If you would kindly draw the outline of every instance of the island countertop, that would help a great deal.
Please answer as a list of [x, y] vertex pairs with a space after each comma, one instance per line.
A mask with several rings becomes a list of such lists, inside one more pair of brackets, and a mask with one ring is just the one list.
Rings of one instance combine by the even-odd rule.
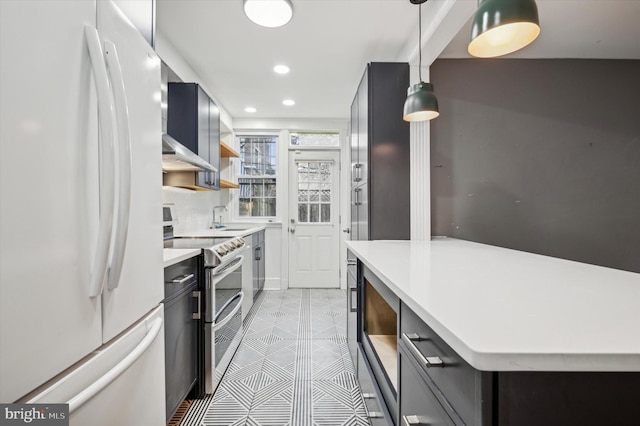
[[437, 238], [430, 241], [347, 241], [347, 247], [391, 290], [463, 358], [476, 369], [488, 371], [640, 371], [640, 274], [455, 239]]

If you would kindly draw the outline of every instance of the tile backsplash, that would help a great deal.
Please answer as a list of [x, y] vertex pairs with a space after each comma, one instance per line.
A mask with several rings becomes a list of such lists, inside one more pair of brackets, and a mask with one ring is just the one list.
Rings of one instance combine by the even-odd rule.
[[[210, 228], [213, 221], [213, 207], [228, 204], [228, 195], [218, 191], [194, 191], [175, 187], [163, 186], [163, 204], [175, 204], [175, 212], [177, 220], [174, 226], [174, 233], [178, 234], [188, 232]], [[223, 214], [223, 222], [229, 222], [229, 212], [218, 209], [217, 215]]]

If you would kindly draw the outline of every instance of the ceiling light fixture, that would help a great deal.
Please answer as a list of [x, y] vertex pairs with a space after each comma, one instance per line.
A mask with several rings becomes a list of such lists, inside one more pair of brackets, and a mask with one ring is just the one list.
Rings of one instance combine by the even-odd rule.
[[433, 85], [422, 81], [421, 70], [422, 55], [421, 54], [422, 50], [421, 37], [422, 32], [421, 27], [421, 5], [428, 0], [410, 0], [411, 4], [419, 4], [419, 43], [418, 47], [419, 53], [419, 83], [408, 87], [407, 96], [404, 106], [403, 120], [410, 122], [414, 122], [431, 120], [439, 116], [438, 102], [433, 90]]
[[253, 113], [257, 112], [257, 109], [253, 107], [247, 107], [243, 110], [245, 110], [245, 112], [249, 113]]
[[472, 20], [471, 39], [467, 51], [473, 56], [485, 58], [502, 56], [521, 49], [533, 42], [540, 35], [540, 30], [537, 6], [534, 0], [478, 0], [478, 8]]
[[290, 68], [288, 66], [284, 65], [277, 65], [272, 69], [278, 74], [286, 74], [290, 72]]
[[290, 99], [287, 99], [282, 101], [283, 105], [287, 106], [291, 106], [295, 105], [295, 101]]
[[290, 0], [243, 0], [244, 12], [249, 19], [255, 23], [262, 26], [271, 28], [280, 27], [286, 24], [292, 19], [293, 13], [293, 7]]

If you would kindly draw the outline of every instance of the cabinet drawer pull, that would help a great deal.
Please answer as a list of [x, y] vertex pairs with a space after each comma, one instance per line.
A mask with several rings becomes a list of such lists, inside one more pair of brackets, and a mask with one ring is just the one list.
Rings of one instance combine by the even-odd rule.
[[429, 357], [425, 357], [415, 344], [412, 342], [416, 341], [427, 340], [429, 339], [421, 337], [415, 333], [408, 334], [403, 332], [402, 336], [407, 342], [412, 351], [416, 354], [422, 363], [427, 367], [444, 367], [444, 363], [441, 358], [435, 356]]
[[201, 291], [193, 291], [191, 296], [197, 299], [197, 311], [196, 313], [192, 313], [192, 319], [197, 320], [201, 319]]
[[422, 416], [413, 415], [409, 415], [407, 416], [402, 416], [403, 421], [405, 426], [430, 426], [429, 419], [428, 419]]
[[362, 395], [363, 399], [375, 399], [376, 397], [376, 395], [371, 393], [363, 393]]
[[349, 289], [349, 311], [352, 312], [357, 312], [357, 303], [356, 303], [354, 307], [354, 300], [357, 302], [357, 287], [354, 287]]
[[170, 281], [172, 283], [178, 284], [182, 284], [191, 279], [195, 276], [192, 272], [191, 274], [187, 274], [180, 276], [177, 277]]
[[384, 416], [382, 412], [381, 412], [372, 411], [368, 413], [367, 417], [370, 418], [383, 418]]

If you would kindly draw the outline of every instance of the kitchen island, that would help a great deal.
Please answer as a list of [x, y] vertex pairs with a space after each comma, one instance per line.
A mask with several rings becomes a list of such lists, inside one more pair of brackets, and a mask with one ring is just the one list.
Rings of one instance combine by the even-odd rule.
[[[455, 239], [437, 238], [430, 241], [354, 241], [346, 243], [358, 259], [358, 293], [360, 325], [358, 341], [360, 350], [367, 353], [373, 377], [382, 391], [380, 396], [389, 408], [386, 416], [395, 422], [427, 421], [425, 416], [412, 416], [410, 410], [429, 410], [418, 401], [437, 401], [429, 415], [435, 424], [623, 424], [638, 424], [640, 417], [640, 332], [640, 274], [628, 272]], [[398, 378], [397, 394], [385, 389], [383, 369], [376, 367], [375, 340], [367, 336], [367, 293], [385, 296], [397, 316]], [[411, 400], [422, 389], [428, 397]]]

